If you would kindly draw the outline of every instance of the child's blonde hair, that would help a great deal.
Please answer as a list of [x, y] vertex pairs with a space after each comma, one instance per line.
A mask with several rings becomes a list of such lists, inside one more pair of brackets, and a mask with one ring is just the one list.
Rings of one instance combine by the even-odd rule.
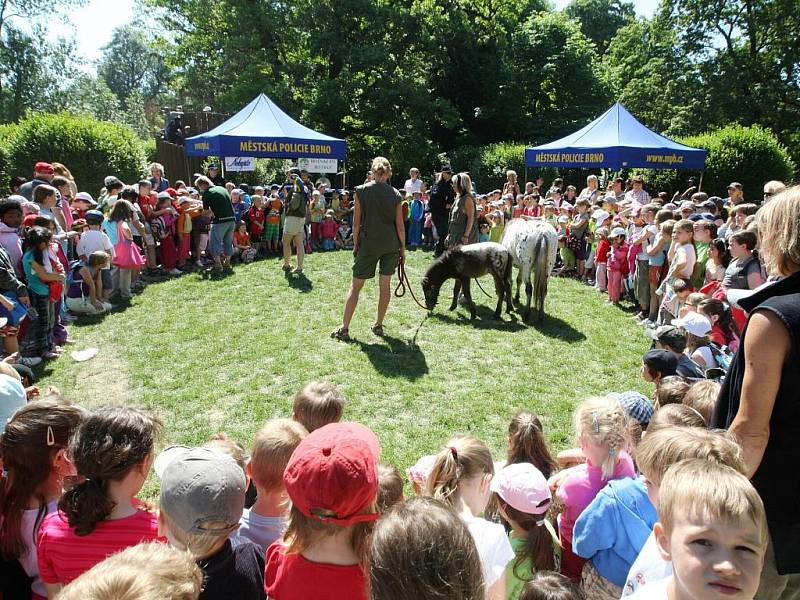
[[690, 386], [683, 399], [683, 404], [691, 407], [698, 411], [703, 417], [707, 423], [710, 422], [721, 386], [719, 383], [711, 380], [699, 380]]
[[290, 419], [281, 418], [268, 421], [255, 435], [251, 452], [250, 465], [250, 474], [257, 487], [266, 491], [283, 489], [283, 473], [293, 452], [307, 434], [306, 429], [299, 423]]
[[228, 455], [245, 471], [250, 457], [244, 447], [236, 441], [231, 439], [225, 432], [220, 432], [211, 436], [208, 441], [204, 443], [202, 447]]
[[723, 431], [712, 431], [695, 427], [672, 426], [648, 433], [637, 447], [635, 455], [638, 468], [654, 484], [659, 485], [665, 473], [670, 466], [686, 459], [695, 458], [726, 465], [744, 473], [745, 467], [741, 449], [733, 435]]
[[151, 600], [155, 598], [166, 600], [197, 600], [202, 590], [203, 573], [191, 555], [160, 542], [151, 542], [133, 546], [110, 556], [81, 575], [64, 588], [56, 597], [60, 600]]
[[426, 483], [426, 494], [453, 506], [458, 495], [458, 487], [461, 482], [487, 474], [494, 475], [494, 465], [490, 451], [482, 441], [474, 437], [465, 436], [451, 438], [446, 445], [437, 455], [432, 469]]
[[579, 445], [582, 437], [587, 439], [596, 445], [607, 447], [608, 455], [601, 465], [603, 478], [608, 479], [612, 476], [619, 456], [619, 452], [627, 447], [628, 417], [618, 400], [610, 397], [592, 397], [582, 402], [575, 410], [574, 423]]
[[294, 418], [304, 426], [309, 433], [325, 425], [340, 421], [343, 413], [346, 401], [344, 397], [335, 385], [320, 381], [315, 381], [309, 383], [295, 394], [293, 406]]
[[170, 542], [179, 549], [187, 552], [197, 559], [206, 557], [212, 554], [231, 533], [228, 522], [222, 520], [205, 522], [201, 527], [209, 529], [209, 533], [198, 533], [186, 532], [173, 521], [163, 507], [159, 511], [158, 517], [162, 529], [168, 531]]
[[688, 459], [671, 466], [664, 475], [659, 492], [659, 519], [667, 536], [671, 534], [677, 514], [690, 514], [699, 516], [706, 522], [720, 521], [739, 522], [750, 520], [756, 525], [760, 532], [759, 544], [765, 547], [768, 541], [768, 531], [764, 505], [758, 493], [746, 476], [729, 466], [701, 459]]
[[655, 394], [656, 398], [655, 407], [658, 409], [669, 404], [679, 404], [683, 403], [684, 398], [689, 389], [690, 385], [682, 377], [675, 375], [662, 378], [658, 383]]
[[668, 404], [668, 405], [658, 408], [649, 423], [647, 428], [648, 436], [661, 429], [679, 426], [698, 428], [707, 428], [707, 423], [702, 415], [695, 409], [689, 406], [682, 404]]

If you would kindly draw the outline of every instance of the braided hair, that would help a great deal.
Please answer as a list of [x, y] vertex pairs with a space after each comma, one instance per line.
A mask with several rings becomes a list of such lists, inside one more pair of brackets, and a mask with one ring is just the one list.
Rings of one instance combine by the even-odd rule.
[[586, 439], [596, 445], [607, 448], [607, 455], [601, 466], [603, 479], [610, 479], [613, 473], [619, 457], [619, 452], [627, 447], [628, 441], [628, 416], [618, 400], [610, 397], [591, 397], [581, 403], [575, 411], [575, 428], [579, 443], [582, 439]]

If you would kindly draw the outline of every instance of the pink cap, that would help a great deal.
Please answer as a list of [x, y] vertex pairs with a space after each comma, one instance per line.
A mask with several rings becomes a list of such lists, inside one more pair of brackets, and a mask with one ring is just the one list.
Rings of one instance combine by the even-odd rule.
[[427, 480], [432, 470], [436, 460], [436, 455], [425, 455], [418, 460], [413, 466], [406, 469], [406, 473], [410, 481], [422, 486], [426, 485]]
[[496, 474], [491, 482], [490, 489], [499, 495], [501, 499], [513, 508], [523, 513], [537, 515], [545, 513], [549, 510], [552, 498], [550, 490], [544, 475], [534, 466], [528, 462], [508, 465]]

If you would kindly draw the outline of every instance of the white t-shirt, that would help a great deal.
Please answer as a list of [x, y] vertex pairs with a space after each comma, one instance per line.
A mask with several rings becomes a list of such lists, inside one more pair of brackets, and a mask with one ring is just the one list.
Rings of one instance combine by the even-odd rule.
[[78, 256], [85, 256], [88, 258], [94, 251], [104, 251], [113, 257], [113, 246], [107, 234], [100, 230], [86, 230], [81, 235], [76, 247]]
[[412, 195], [415, 192], [421, 192], [422, 184], [422, 180], [418, 178], [415, 180], [409, 179], [405, 180], [404, 189], [408, 195]]
[[[47, 597], [47, 593], [46, 586], [40, 577], [35, 542], [34, 527], [38, 513], [38, 509], [23, 510], [20, 525], [20, 530], [24, 544], [26, 549], [24, 554], [18, 559], [20, 564], [28, 576], [33, 579], [31, 586], [32, 591], [40, 596]], [[46, 512], [42, 519], [48, 514], [55, 512], [57, 510], [58, 500], [57, 498], [46, 505]]]
[[248, 539], [258, 546], [262, 552], [266, 552], [266, 548], [275, 541], [282, 537], [286, 526], [286, 519], [283, 517], [267, 517], [258, 514], [249, 509], [245, 509], [240, 520], [240, 527], [231, 535], [231, 539], [237, 538]]
[[629, 571], [623, 590], [623, 598], [649, 598], [649, 596], [633, 596], [634, 592], [638, 592], [643, 586], [659, 583], [668, 579], [673, 574], [672, 563], [664, 560], [658, 550], [655, 535], [652, 531]]
[[671, 577], [654, 582], [640, 588], [635, 594], [624, 597], [628, 600], [668, 600], [668, 594], [667, 590]]
[[698, 347], [690, 357], [694, 360], [694, 353], [699, 354], [702, 358], [705, 364], [704, 369], [709, 369], [719, 367], [709, 346], [702, 346]]
[[494, 584], [505, 572], [506, 566], [515, 556], [505, 531], [502, 525], [475, 517], [471, 519], [464, 519], [475, 542], [481, 562], [484, 580], [487, 588]]

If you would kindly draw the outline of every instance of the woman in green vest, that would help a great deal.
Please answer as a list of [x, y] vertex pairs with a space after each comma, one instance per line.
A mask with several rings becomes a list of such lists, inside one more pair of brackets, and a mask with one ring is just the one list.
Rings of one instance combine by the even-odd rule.
[[457, 174], [453, 179], [453, 186], [456, 198], [451, 210], [447, 242], [447, 247], [452, 248], [462, 245], [476, 243], [478, 239], [478, 218], [475, 200], [472, 191], [472, 185], [470, 176], [463, 172]]
[[379, 264], [379, 297], [377, 318], [371, 329], [377, 336], [383, 336], [383, 322], [391, 297], [391, 279], [399, 261], [404, 260], [405, 232], [400, 194], [388, 183], [392, 173], [390, 162], [385, 157], [376, 157], [372, 164], [372, 180], [356, 188], [354, 195], [354, 212], [353, 221], [354, 259], [352, 284], [346, 299], [342, 324], [330, 337], [343, 341], [349, 341], [349, 325], [356, 308], [360, 292], [367, 280], [375, 277], [375, 269]]

